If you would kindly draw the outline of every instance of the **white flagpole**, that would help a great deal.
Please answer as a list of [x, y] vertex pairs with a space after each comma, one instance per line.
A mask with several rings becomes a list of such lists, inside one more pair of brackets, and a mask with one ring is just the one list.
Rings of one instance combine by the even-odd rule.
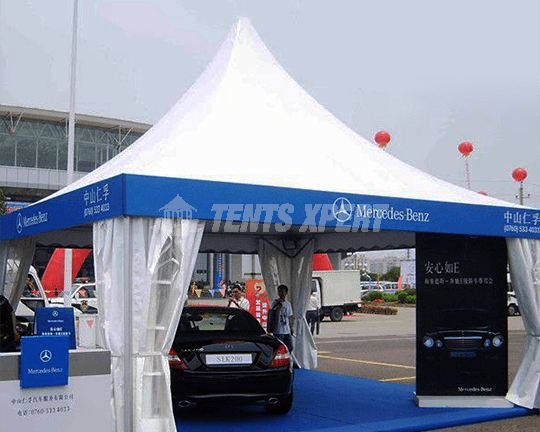
[[[72, 184], [74, 175], [74, 146], [75, 124], [75, 100], [76, 78], [77, 46], [77, 34], [78, 12], [78, 0], [74, 0], [72, 35], [71, 64], [70, 83], [69, 115], [68, 134], [67, 169], [67, 185]], [[64, 306], [67, 307], [71, 306], [72, 249], [65, 249], [64, 270]]]
[[74, 0], [72, 35], [71, 64], [70, 85], [69, 115], [68, 134], [67, 172], [67, 184], [69, 185], [73, 182], [74, 160], [74, 145], [75, 123], [75, 100], [76, 78], [77, 45], [77, 33], [78, 11], [78, 0]]

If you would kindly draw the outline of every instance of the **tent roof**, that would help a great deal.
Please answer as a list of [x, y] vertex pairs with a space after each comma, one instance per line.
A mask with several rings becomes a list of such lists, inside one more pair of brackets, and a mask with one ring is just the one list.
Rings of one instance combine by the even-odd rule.
[[[320, 232], [316, 227], [330, 227], [331, 231], [352, 224], [356, 230], [406, 232], [413, 233], [419, 231], [529, 237], [540, 237], [540, 211], [514, 205], [461, 188], [433, 177], [399, 160], [358, 135], [327, 111], [285, 72], [261, 40], [247, 19], [242, 18], [232, 29], [216, 56], [198, 80], [167, 114], [135, 143], [111, 160], [79, 180], [36, 204], [6, 216], [0, 222], [0, 240], [72, 227], [122, 215], [160, 217], [174, 215], [214, 221], [210, 233], [244, 233], [240, 226], [216, 225], [215, 221], [254, 222], [260, 224], [249, 233], [264, 234], [268, 225], [285, 232], [298, 234]], [[409, 238], [396, 241], [401, 245], [412, 244]], [[342, 238], [337, 236], [332, 248], [338, 248]]]
[[129, 174], [229, 182], [358, 194], [503, 206], [508, 203], [478, 194], [440, 180], [402, 162], [355, 133], [318, 103], [282, 69], [246, 18], [242, 18], [234, 26], [214, 59], [194, 85], [152, 129], [117, 157], [61, 191], [60, 194], [120, 174]]

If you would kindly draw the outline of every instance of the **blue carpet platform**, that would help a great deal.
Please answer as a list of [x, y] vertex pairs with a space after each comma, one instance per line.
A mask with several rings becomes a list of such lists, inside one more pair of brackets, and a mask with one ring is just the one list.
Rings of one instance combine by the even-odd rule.
[[309, 370], [295, 370], [295, 396], [293, 408], [287, 416], [274, 416], [266, 414], [263, 406], [217, 407], [202, 407], [189, 410], [176, 419], [177, 429], [183, 432], [195, 432], [215, 430], [221, 432], [236, 432], [241, 431], [274, 432], [309, 431], [328, 432], [421, 431], [430, 430], [488, 421], [499, 420], [529, 415], [534, 412], [523, 408], [418, 408], [414, 402], [414, 386], [381, 382]]

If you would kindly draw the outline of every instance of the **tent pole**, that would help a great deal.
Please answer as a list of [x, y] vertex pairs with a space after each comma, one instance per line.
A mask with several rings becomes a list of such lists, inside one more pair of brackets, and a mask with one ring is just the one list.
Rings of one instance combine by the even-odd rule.
[[72, 273], [72, 254], [73, 250], [70, 248], [66, 248], [64, 251], [64, 307], [71, 307], [71, 295]]
[[124, 275], [123, 279], [124, 285], [123, 289], [124, 323], [123, 327], [124, 335], [124, 431], [129, 432], [134, 431], [133, 424], [134, 405], [133, 396], [133, 319], [132, 300], [131, 296], [132, 292], [132, 282], [131, 278], [132, 272], [132, 258], [133, 254], [132, 235], [132, 224], [131, 217], [124, 217], [124, 245], [127, 246], [127, 254], [124, 255]]

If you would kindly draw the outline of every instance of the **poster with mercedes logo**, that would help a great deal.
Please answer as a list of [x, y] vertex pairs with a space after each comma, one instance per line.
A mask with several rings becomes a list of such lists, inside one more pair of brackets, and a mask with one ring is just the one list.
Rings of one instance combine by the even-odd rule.
[[20, 382], [20, 388], [27, 388], [59, 386], [64, 386], [68, 384], [69, 370], [69, 338], [66, 336], [30, 336], [21, 338]]
[[45, 307], [41, 308], [37, 308], [35, 318], [35, 334], [39, 336], [67, 336], [69, 341], [69, 348], [74, 349], [76, 348], [74, 311], [72, 307]]
[[508, 348], [506, 302], [507, 280], [506, 274], [507, 260], [505, 239], [497, 237], [416, 233], [417, 331], [417, 357], [416, 392], [418, 396], [506, 396], [508, 384], [507, 371]]

